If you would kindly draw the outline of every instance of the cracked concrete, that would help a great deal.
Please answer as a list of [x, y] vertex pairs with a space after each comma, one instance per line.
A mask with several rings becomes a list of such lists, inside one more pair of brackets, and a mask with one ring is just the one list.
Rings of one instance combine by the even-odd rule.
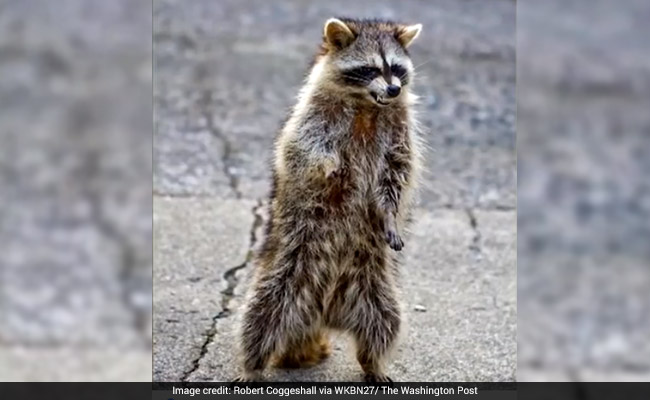
[[475, 258], [479, 259], [481, 256], [481, 234], [479, 229], [477, 220], [475, 214], [473, 210], [468, 208], [466, 212], [469, 219], [469, 223], [474, 233], [472, 240], [472, 242], [469, 247]]
[[255, 219], [251, 211], [256, 203], [249, 200], [229, 200], [221, 201], [211, 198], [155, 198], [154, 205], [154, 326], [155, 332], [164, 331], [166, 335], [154, 335], [154, 376], [166, 380], [178, 381], [191, 372], [194, 364], [199, 360], [206, 344], [214, 333], [217, 317], [228, 310], [228, 303], [223, 300], [223, 291], [227, 291], [230, 283], [224, 278], [235, 265], [239, 265], [248, 258], [250, 241], [250, 229]]
[[[204, 100], [202, 105], [203, 117], [206, 122], [208, 131], [222, 142], [222, 148], [223, 152], [222, 156], [223, 168], [223, 173], [227, 176], [230, 187], [238, 199], [242, 197], [242, 195], [238, 187], [238, 177], [233, 171], [232, 162], [231, 158], [233, 153], [231, 141], [228, 139], [214, 123], [214, 118], [210, 110], [210, 106], [207, 101]], [[202, 100], [209, 98], [209, 92], [204, 92]]]
[[257, 242], [256, 230], [260, 228], [263, 222], [260, 213], [261, 201], [252, 210], [254, 218], [250, 233], [250, 242], [245, 261], [234, 267], [227, 269], [223, 275], [223, 279], [226, 283], [226, 287], [222, 290], [221, 309], [218, 314], [213, 317], [211, 326], [205, 334], [206, 338], [202, 346], [198, 357], [192, 361], [192, 368], [183, 374], [180, 380], [184, 382], [188, 380], [191, 375], [198, 369], [202, 359], [206, 356], [208, 348], [212, 342], [217, 332], [217, 328], [218, 320], [230, 317], [234, 311], [230, 308], [230, 303], [234, 297], [236, 288], [239, 281], [237, 273], [248, 266], [252, 260], [254, 248]]
[[[425, 31], [412, 50], [419, 74], [416, 90], [423, 100], [420, 110], [428, 147], [424, 181], [411, 234], [406, 236], [402, 277], [405, 323], [404, 339], [389, 370], [397, 380], [513, 380], [515, 372], [516, 271], [514, 89], [514, 3], [470, 1], [471, 7], [447, 0], [425, 7], [415, 0], [399, 2], [377, 1], [345, 2], [226, 0], [218, 4], [201, 0], [194, 2], [154, 1], [155, 80], [154, 89], [156, 124], [154, 143], [154, 283], [154, 380], [221, 381], [232, 379], [235, 373], [235, 334], [241, 303], [250, 283], [252, 250], [260, 245], [270, 180], [270, 160], [274, 136], [294, 99], [313, 51], [319, 41], [323, 22], [344, 7], [352, 15], [377, 16], [424, 23]], [[308, 371], [268, 371], [269, 378], [280, 380], [358, 380], [360, 373], [345, 335], [333, 335], [333, 356], [324, 364]], [[186, 277], [191, 266], [193, 280]]]
[[227, 283], [227, 287], [222, 292], [223, 297], [222, 302], [223, 313], [227, 313], [221, 317], [225, 317], [231, 315], [232, 311], [229, 305], [235, 294], [235, 290], [239, 281], [239, 279], [237, 275], [239, 271], [249, 266], [253, 260], [254, 252], [258, 243], [259, 237], [258, 231], [263, 225], [263, 218], [261, 209], [264, 205], [263, 201], [259, 201], [253, 210], [254, 219], [250, 234], [250, 244], [246, 259], [243, 263], [228, 270], [224, 274], [224, 279]]
[[[434, 7], [422, 7], [418, 1], [409, 1], [397, 9], [389, 2], [348, 4], [344, 0], [321, 5], [310, 2], [288, 1], [276, 6], [259, 0], [236, 1], [229, 0], [214, 8], [209, 1], [197, 1], [189, 11], [178, 11], [181, 3], [174, 1], [157, 1], [154, 27], [156, 80], [154, 95], [156, 111], [156, 150], [154, 156], [154, 189], [158, 195], [210, 196], [257, 199], [264, 198], [270, 188], [269, 151], [275, 134], [294, 100], [313, 52], [320, 39], [322, 22], [339, 9], [346, 9], [352, 15], [368, 15], [369, 10], [377, 16], [424, 21], [426, 40], [413, 45], [414, 64], [421, 64], [415, 90], [423, 99], [419, 109], [429, 148], [421, 204], [427, 207], [513, 208], [516, 204], [515, 122], [514, 5], [511, 1], [496, 1], [493, 5], [473, 0], [464, 7], [454, 1], [442, 1]], [[243, 25], [227, 17], [224, 10], [241, 16]], [[208, 131], [208, 124], [228, 141], [228, 145]], [[250, 23], [256, 24], [257, 29], [247, 29]], [[235, 178], [238, 194], [232, 189]]]

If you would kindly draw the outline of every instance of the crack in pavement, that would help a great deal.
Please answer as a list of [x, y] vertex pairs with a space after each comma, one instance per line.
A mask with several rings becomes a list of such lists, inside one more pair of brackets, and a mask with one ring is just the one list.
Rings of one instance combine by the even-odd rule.
[[214, 125], [214, 119], [209, 104], [211, 92], [209, 91], [205, 91], [201, 99], [200, 103], [202, 110], [201, 115], [206, 121], [206, 126], [211, 135], [221, 141], [223, 148], [222, 160], [223, 164], [223, 172], [228, 179], [230, 188], [234, 192], [236, 199], [242, 199], [242, 194], [239, 188], [239, 178], [231, 169], [233, 150], [231, 141], [223, 134], [219, 128]]
[[478, 262], [482, 257], [481, 244], [481, 235], [480, 231], [478, 227], [478, 222], [473, 210], [470, 208], [466, 208], [465, 211], [468, 217], [470, 225], [472, 229], [473, 233], [472, 241], [470, 245], [469, 244], [469, 249]]
[[219, 319], [223, 319], [232, 315], [232, 311], [229, 304], [234, 297], [234, 292], [239, 281], [237, 276], [237, 272], [247, 267], [252, 261], [254, 254], [254, 250], [258, 239], [256, 233], [257, 229], [262, 225], [263, 221], [260, 211], [263, 205], [262, 200], [258, 200], [257, 204], [252, 209], [254, 220], [251, 228], [249, 246], [244, 262], [225, 271], [223, 278], [226, 283], [226, 288], [221, 291], [222, 296], [221, 303], [222, 310], [212, 318], [212, 323], [205, 335], [205, 339], [202, 345], [198, 356], [192, 363], [192, 367], [182, 375], [181, 382], [187, 382], [191, 375], [198, 370], [201, 361], [207, 353], [209, 345], [212, 343], [217, 332], [217, 323]]

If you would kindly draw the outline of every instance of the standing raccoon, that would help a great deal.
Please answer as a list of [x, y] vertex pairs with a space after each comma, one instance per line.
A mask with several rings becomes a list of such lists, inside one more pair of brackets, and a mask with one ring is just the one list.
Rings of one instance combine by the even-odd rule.
[[403, 25], [385, 21], [342, 19], [332, 19], [326, 21], [321, 49], [299, 95], [297, 103], [276, 141], [274, 159], [270, 214], [263, 245], [255, 258], [255, 279], [244, 310], [240, 342], [244, 369], [238, 380], [257, 380], [270, 360], [278, 367], [288, 368], [314, 365], [329, 355], [326, 329], [348, 331], [356, 341], [356, 357], [364, 372], [366, 381], [390, 381], [383, 368], [383, 362], [396, 340], [401, 324], [400, 308], [397, 297], [398, 252], [404, 245], [401, 235], [408, 215], [418, 171], [419, 143], [412, 107], [416, 97], [408, 91], [414, 71], [407, 49], [420, 32], [421, 25]]

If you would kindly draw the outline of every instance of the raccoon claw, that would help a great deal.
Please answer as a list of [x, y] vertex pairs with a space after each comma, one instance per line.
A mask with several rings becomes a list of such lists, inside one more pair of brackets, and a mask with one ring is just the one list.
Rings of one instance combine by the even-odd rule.
[[335, 178], [340, 174], [340, 162], [337, 161], [339, 160], [333, 159], [327, 159], [324, 164], [324, 170], [326, 179], [330, 179]]
[[241, 374], [234, 378], [231, 383], [233, 384], [244, 383], [249, 383], [254, 382], [256, 381], [255, 377], [244, 374]]
[[401, 251], [404, 245], [403, 241], [399, 235], [394, 231], [393, 230], [389, 230], [386, 234], [386, 240], [389, 245], [393, 250], [397, 251]]

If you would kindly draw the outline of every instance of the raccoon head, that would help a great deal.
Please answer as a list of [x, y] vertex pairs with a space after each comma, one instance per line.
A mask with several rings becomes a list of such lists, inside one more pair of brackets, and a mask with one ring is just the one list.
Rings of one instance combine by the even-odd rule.
[[336, 87], [342, 94], [383, 106], [387, 106], [399, 99], [412, 78], [413, 68], [407, 49], [419, 34], [422, 28], [421, 24], [405, 25], [385, 21], [371, 20], [360, 20], [331, 18], [324, 24], [323, 45], [326, 56], [326, 78], [331, 87]]

